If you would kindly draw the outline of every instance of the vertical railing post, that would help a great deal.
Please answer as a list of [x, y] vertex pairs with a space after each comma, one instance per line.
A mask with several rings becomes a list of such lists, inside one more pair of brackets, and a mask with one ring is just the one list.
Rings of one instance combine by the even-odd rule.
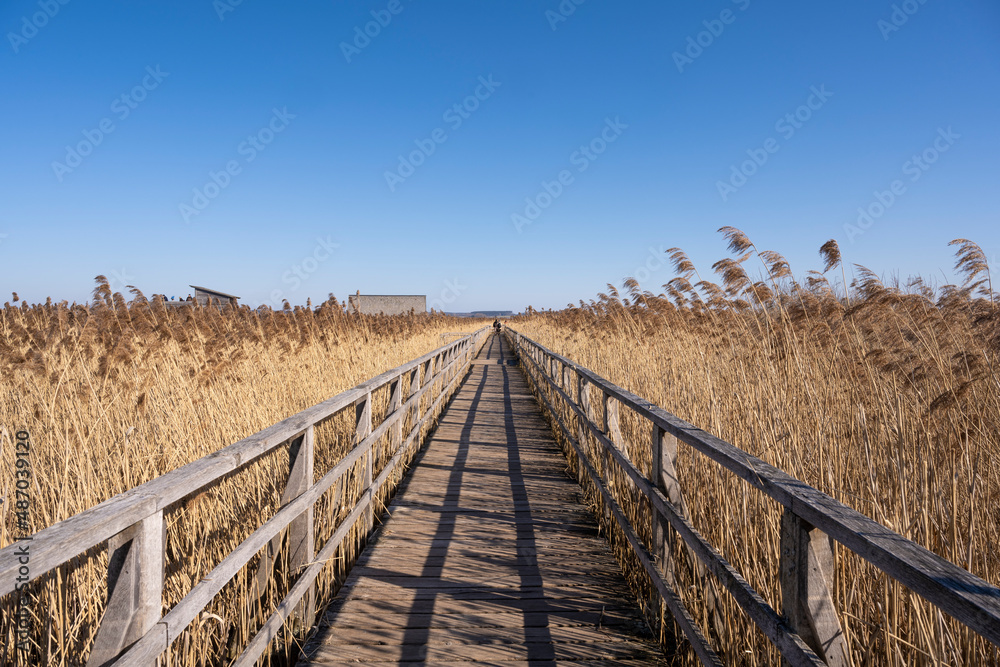
[[[305, 432], [289, 441], [289, 473], [281, 500], [282, 507], [292, 501], [312, 485], [314, 456], [313, 451], [314, 426], [310, 426]], [[314, 550], [313, 537], [313, 509], [312, 507], [290, 523], [288, 529], [290, 554], [289, 563], [293, 571], [311, 562]], [[271, 539], [262, 552], [255, 577], [256, 585], [256, 598], [260, 598], [267, 592], [277, 558], [285, 535], [285, 530]], [[310, 591], [302, 606], [296, 608], [299, 619], [311, 618], [315, 610], [314, 591]], [[311, 627], [311, 620], [305, 629]]]
[[[590, 384], [582, 374], [578, 373], [577, 377], [579, 404], [586, 417], [578, 418], [578, 440], [580, 449], [584, 456], [589, 456], [591, 448], [588, 446], [591, 440], [589, 424], [584, 421], [585, 419], [593, 423], [594, 416], [591, 401], [591, 397]], [[583, 462], [579, 460], [577, 474], [578, 483], [582, 485], [585, 477], [585, 470]]]
[[572, 384], [572, 377], [573, 369], [567, 365], [563, 365], [563, 372], [562, 385], [565, 392], [572, 398], [574, 394]]
[[[425, 387], [432, 381], [433, 373], [433, 357], [423, 363], [421, 375], [421, 388]], [[420, 404], [427, 403], [428, 411], [430, 408], [430, 401], [428, 396], [429, 392], [420, 398]], [[422, 439], [424, 429], [422, 426], [418, 435], [418, 440]], [[425, 414], [421, 414], [422, 419]]]
[[[605, 434], [618, 449], [622, 450], [622, 438], [619, 425], [619, 406], [618, 401], [609, 395], [606, 391], [602, 391], [603, 410], [603, 429]], [[614, 474], [613, 458], [603, 445], [600, 449], [604, 481], [611, 496], [619, 502], [623, 502], [617, 492], [617, 486]], [[605, 506], [605, 516], [609, 523], [613, 520], [610, 507]]]
[[164, 570], [165, 523], [162, 510], [138, 522], [109, 539], [108, 594], [107, 606], [87, 664], [88, 667], [110, 664], [120, 653], [147, 633], [161, 619]]
[[[667, 498], [679, 516], [689, 518], [687, 507], [676, 471], [678, 450], [676, 437], [654, 424], [652, 428], [652, 476], [650, 480]], [[654, 511], [653, 530], [653, 550], [666, 580], [670, 585], [675, 585], [679, 576], [677, 565], [672, 556], [676, 537], [665, 518]], [[703, 593], [707, 619], [720, 637], [724, 637], [725, 627], [722, 619], [714, 581], [708, 574], [707, 569], [691, 548], [685, 545], [686, 556], [696, 582], [700, 583]]]
[[[289, 450], [290, 464], [289, 477], [282, 500], [282, 505], [287, 504], [305, 492], [313, 485], [314, 463], [314, 429], [311, 424], [303, 434], [291, 442]], [[297, 578], [298, 573], [312, 562], [315, 555], [314, 537], [313, 504], [307, 510], [291, 521], [288, 527], [289, 567], [292, 579]], [[312, 586], [298, 605], [293, 616], [293, 621], [304, 634], [312, 627], [314, 621], [315, 605], [315, 586]]]
[[444, 388], [445, 378], [445, 374], [443, 370], [445, 366], [443, 353], [434, 356], [434, 375], [437, 376], [434, 383], [432, 384], [429, 401], [430, 407], [433, 412], [431, 419], [436, 421], [438, 412], [434, 407], [434, 403]]
[[[619, 402], [606, 392], [603, 393], [604, 415], [604, 431], [608, 438], [615, 446], [620, 451], [627, 454], [625, 451], [624, 440], [620, 428], [620, 419]], [[613, 480], [608, 479], [609, 486], [613, 489], [615, 485]]]
[[617, 400], [612, 397], [606, 392], [603, 393], [604, 416], [603, 430], [608, 437], [619, 449], [624, 451], [623, 440], [620, 429], [619, 418], [619, 404]]
[[[410, 372], [410, 387], [409, 392], [411, 396], [417, 392], [421, 386], [421, 365], [417, 364]], [[421, 401], [418, 399], [413, 405], [414, 415], [413, 424], [416, 425], [419, 421], [421, 417]]]
[[[369, 392], [355, 403], [356, 426], [353, 446], [358, 445], [372, 433], [371, 409], [371, 393]], [[363, 486], [363, 492], [367, 492], [371, 487], [373, 479], [373, 447], [370, 447], [364, 457]], [[363, 529], [366, 534], [373, 526], [374, 497], [364, 513]]]
[[[650, 482], [664, 493], [679, 515], [686, 516], [684, 502], [676, 475], [677, 443], [676, 438], [655, 424], [652, 424], [652, 468]], [[675, 565], [671, 556], [674, 536], [665, 517], [654, 511], [652, 528], [653, 542], [653, 552], [666, 581], [673, 586], [676, 582]]]
[[397, 453], [402, 443], [403, 425], [404, 419], [402, 414], [398, 414], [402, 405], [402, 375], [395, 378], [391, 381], [389, 386], [390, 396], [388, 410], [389, 416], [393, 416], [396, 420], [390, 430], [390, 452], [393, 457]]
[[831, 593], [834, 583], [835, 557], [831, 538], [806, 522], [786, 507], [783, 513], [781, 524], [781, 571], [782, 609], [790, 624], [809, 646], [829, 665], [851, 665], [850, 650], [838, 617]]

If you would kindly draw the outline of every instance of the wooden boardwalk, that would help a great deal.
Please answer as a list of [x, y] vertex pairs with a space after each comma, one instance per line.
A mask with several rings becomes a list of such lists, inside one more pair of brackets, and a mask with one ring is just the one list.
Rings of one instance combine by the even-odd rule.
[[362, 662], [439, 664], [461, 662], [508, 665], [603, 664], [666, 664], [641, 616], [616, 563], [588, 508], [581, 504], [581, 489], [565, 474], [566, 463], [519, 368], [512, 364], [508, 345], [495, 336], [483, 348], [411, 474], [330, 609], [323, 616], [316, 636], [306, 645], [300, 665], [330, 665]]

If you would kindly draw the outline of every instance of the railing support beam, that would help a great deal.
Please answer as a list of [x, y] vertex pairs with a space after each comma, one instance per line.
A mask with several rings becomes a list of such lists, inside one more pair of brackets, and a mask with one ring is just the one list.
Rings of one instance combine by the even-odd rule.
[[790, 624], [821, 659], [831, 666], [847, 666], [852, 664], [849, 647], [838, 617], [831, 593], [834, 582], [835, 559], [832, 540], [825, 534], [807, 523], [787, 508], [783, 513], [781, 524], [781, 583], [783, 612]]
[[112, 664], [119, 654], [145, 635], [161, 619], [164, 570], [165, 525], [162, 510], [144, 519], [109, 539], [108, 603], [86, 667], [99, 667]]
[[[372, 415], [371, 406], [372, 396], [369, 391], [365, 396], [355, 403], [355, 421], [356, 425], [353, 446], [356, 446], [365, 440], [372, 432]], [[373, 462], [374, 446], [371, 446], [363, 458], [363, 466], [362, 491], [366, 491], [372, 486], [374, 466]], [[372, 528], [374, 520], [373, 506], [369, 505], [364, 514], [362, 525], [362, 531], [366, 534]]]
[[[288, 481], [282, 500], [282, 505], [290, 502], [306, 491], [313, 485], [314, 466], [314, 426], [309, 426], [304, 434], [291, 442], [289, 451], [290, 469]], [[314, 534], [314, 509], [311, 504], [308, 509], [290, 523], [288, 529], [289, 556], [288, 560], [291, 578], [296, 579], [299, 573], [311, 563], [315, 555]], [[297, 607], [293, 617], [303, 635], [313, 626], [315, 613], [315, 587], [312, 586]]]

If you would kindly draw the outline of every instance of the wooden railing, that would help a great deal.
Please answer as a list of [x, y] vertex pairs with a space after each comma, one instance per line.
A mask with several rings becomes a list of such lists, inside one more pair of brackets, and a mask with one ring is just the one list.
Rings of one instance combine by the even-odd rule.
[[[509, 328], [507, 333], [536, 392], [577, 461], [578, 478], [591, 482], [667, 608], [703, 663], [721, 665], [720, 659], [674, 588], [676, 562], [670, 557], [672, 540], [679, 535], [691, 565], [706, 587], [704, 594], [708, 611], [716, 604], [711, 584], [703, 574], [709, 571], [790, 665], [848, 665], [853, 663], [831, 592], [835, 567], [834, 540], [996, 645], [1000, 645], [1000, 588], [975, 576], [816, 489], [728, 443], [684, 421]], [[679, 440], [728, 470], [782, 506], [780, 560], [781, 613], [775, 610], [690, 522], [675, 469]], [[652, 465], [645, 475], [627, 457], [619, 424], [619, 405], [624, 405], [649, 426]], [[653, 511], [652, 542], [648, 549], [615, 497], [615, 478], [623, 475], [649, 503]], [[595, 423], [595, 402], [603, 402], [603, 424]]]
[[[360, 519], [366, 534], [373, 526], [373, 499], [407, 455], [415, 451], [464, 376], [487, 332], [485, 328], [382, 374], [216, 452], [134, 488], [0, 550], [0, 597], [11, 595], [19, 578], [19, 549], [30, 544], [30, 580], [35, 580], [106, 542], [109, 554], [107, 607], [88, 660], [88, 665], [153, 665], [225, 585], [264, 548], [258, 576], [271, 577], [277, 547], [287, 538], [289, 571], [299, 573], [286, 596], [235, 661], [235, 665], [254, 665], [289, 618], [295, 616], [305, 629], [312, 626], [315, 601], [314, 590], [316, 578]], [[183, 500], [213, 486], [287, 444], [289, 448], [289, 473], [280, 509], [228, 555], [161, 619], [164, 577], [165, 533], [164, 511]], [[318, 553], [314, 547], [314, 522], [329, 519], [313, 516], [313, 505], [356, 464], [362, 466], [362, 488], [358, 500]], [[353, 449], [313, 484], [314, 428], [352, 407], [355, 427]], [[382, 422], [373, 425], [372, 392], [387, 386], [390, 400]], [[392, 457], [378, 470], [373, 462], [386, 459], [386, 453], [373, 450], [386, 437]], [[404, 423], [412, 424], [404, 437]]]

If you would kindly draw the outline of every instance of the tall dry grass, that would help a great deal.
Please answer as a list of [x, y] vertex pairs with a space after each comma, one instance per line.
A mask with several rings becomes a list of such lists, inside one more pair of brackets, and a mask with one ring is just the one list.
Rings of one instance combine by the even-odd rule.
[[[11, 436], [21, 428], [30, 432], [32, 444], [31, 532], [40, 530], [126, 490], [230, 444], [363, 381], [442, 345], [441, 332], [470, 330], [481, 323], [435, 315], [408, 317], [350, 316], [333, 296], [319, 307], [279, 311], [189, 306], [169, 307], [134, 290], [129, 302], [98, 276], [93, 303], [85, 305], [7, 303], [0, 312], [0, 462], [0, 495], [11, 501], [15, 482]], [[277, 510], [289, 465], [284, 447], [217, 486], [168, 510], [164, 606], [172, 607], [230, 551]], [[45, 576], [33, 588], [33, 652], [15, 653], [12, 599], [0, 600], [0, 664], [80, 665], [86, 661], [105, 605], [107, 553], [100, 547]], [[254, 559], [172, 647], [169, 665], [227, 665], [288, 590], [283, 566], [263, 590], [254, 589]], [[317, 505], [317, 544], [322, 544], [357, 499], [359, 471], [353, 469], [346, 482], [327, 493]], [[316, 429], [316, 478], [338, 462], [350, 448], [353, 425], [345, 414]], [[354, 534], [336, 564], [320, 580], [321, 595], [330, 596], [355, 553], [361, 536]], [[0, 520], [0, 548], [19, 538], [12, 502], [3, 502]], [[295, 652], [295, 638], [286, 634], [273, 658], [279, 661]], [[389, 398], [376, 391], [375, 410], [384, 410]]]
[[[722, 228], [734, 255], [714, 264], [718, 284], [702, 277], [680, 248], [668, 251], [677, 273], [657, 295], [628, 278], [623, 295], [611, 285], [594, 300], [558, 312], [536, 313], [511, 324], [523, 334], [810, 484], [995, 585], [1000, 583], [1000, 396], [1000, 317], [985, 256], [975, 243], [957, 240], [957, 270], [965, 283], [933, 289], [920, 280], [888, 285], [862, 266], [845, 294], [846, 273], [835, 241], [822, 247], [823, 269], [798, 280], [781, 254], [760, 250], [738, 229]], [[1000, 664], [997, 648], [934, 609], [841, 546], [837, 551], [836, 603], [857, 665], [943, 665]], [[780, 507], [681, 443], [678, 471], [693, 523], [776, 609], [780, 610], [779, 555]], [[687, 570], [678, 589], [730, 665], [776, 665], [780, 658], [724, 591], [717, 589], [723, 612], [715, 623], [707, 615], [705, 587]], [[642, 471], [650, 469], [649, 427], [623, 406], [621, 420], [630, 456]], [[648, 504], [639, 503], [622, 476], [615, 489], [645, 539], [650, 540]], [[623, 562], [641, 600], [651, 592], [624, 555]]]

